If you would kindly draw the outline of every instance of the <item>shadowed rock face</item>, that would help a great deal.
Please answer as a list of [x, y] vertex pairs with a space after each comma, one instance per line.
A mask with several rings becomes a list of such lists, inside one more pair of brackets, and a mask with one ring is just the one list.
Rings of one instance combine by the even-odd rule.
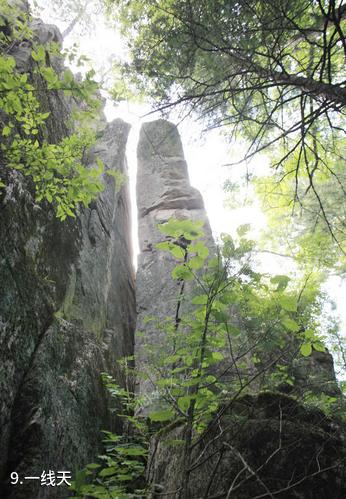
[[[182, 144], [176, 126], [164, 120], [158, 120], [153, 122], [145, 123], [142, 127], [137, 151], [138, 161], [137, 186], [138, 226], [140, 252], [138, 260], [138, 268], [136, 286], [136, 295], [138, 316], [136, 329], [144, 333], [143, 337], [136, 336], [136, 359], [139, 368], [143, 368], [148, 360], [144, 345], [158, 344], [168, 353], [164, 332], [153, 329], [151, 323], [145, 323], [145, 318], [152, 315], [163, 322], [169, 318], [173, 323], [177, 309], [177, 302], [181, 289], [181, 283], [174, 281], [170, 274], [176, 263], [170, 255], [155, 248], [157, 243], [165, 240], [165, 236], [158, 230], [157, 225], [173, 218], [181, 220], [188, 219], [204, 222], [204, 228], [206, 244], [211, 248], [214, 244], [202, 197], [198, 190], [190, 185]], [[152, 388], [149, 382], [141, 382], [140, 391], [148, 393], [152, 392]], [[185, 311], [183, 302], [180, 311]], [[185, 291], [190, 289], [188, 284]]]
[[[21, 478], [25, 476], [40, 476], [43, 471], [71, 471], [72, 475], [87, 463], [93, 461], [100, 450], [102, 429], [122, 430], [120, 424], [109, 414], [107, 397], [101, 382], [100, 372], [107, 371], [121, 383], [122, 379], [115, 365], [116, 358], [133, 354], [133, 337], [135, 318], [134, 277], [130, 239], [129, 195], [126, 184], [117, 192], [113, 177], [104, 174], [105, 189], [89, 208], [83, 209], [76, 218], [60, 222], [49, 204], [36, 205], [30, 180], [18, 173], [2, 167], [1, 175], [7, 186], [0, 191], [0, 457], [0, 497], [5, 499], [66, 499], [69, 493], [65, 487], [40, 486], [40, 480], [25, 481], [23, 485], [9, 486], [10, 472], [17, 472]], [[99, 138], [86, 162], [91, 167], [96, 165], [96, 156], [102, 160], [106, 169], [127, 172], [125, 152], [129, 126], [120, 119], [109, 124], [103, 123], [98, 134]], [[70, 105], [63, 95], [55, 95], [44, 104], [51, 113], [47, 129], [50, 141], [59, 141], [66, 131]], [[52, 27], [36, 23], [37, 37], [56, 32]], [[19, 46], [19, 61], [24, 64], [23, 51]], [[42, 90], [43, 98], [48, 98]]]
[[[181, 456], [183, 447], [176, 442], [185, 438], [184, 427], [180, 424], [174, 429], [164, 432], [152, 440], [151, 459], [147, 476], [157, 492], [166, 493], [173, 499], [228, 499], [255, 499], [275, 497], [286, 499], [343, 499], [346, 494], [346, 475], [344, 463], [346, 456], [345, 436], [346, 428], [344, 424], [326, 417], [324, 413], [316, 409], [308, 409], [293, 399], [282, 394], [266, 392], [254, 397], [248, 396], [242, 397], [230, 405], [220, 418], [206, 430], [193, 447], [191, 458], [191, 471], [187, 496], [180, 495], [183, 473]], [[162, 497], [154, 492], [153, 497], [157, 498]]]
[[[134, 280], [131, 258], [128, 192], [125, 186], [116, 194], [113, 177], [105, 177], [105, 189], [98, 199], [76, 219], [60, 223], [49, 206], [36, 206], [25, 181], [14, 172], [5, 194], [1, 199], [0, 232], [2, 236], [0, 248], [0, 417], [1, 476], [4, 482], [10, 472], [36, 476], [44, 470], [69, 470], [73, 472], [94, 459], [99, 449], [102, 429], [116, 428], [109, 414], [107, 400], [99, 374], [104, 371], [112, 373], [121, 382], [114, 363], [117, 358], [132, 354], [135, 315]], [[106, 127], [94, 151], [110, 169], [126, 170], [125, 147], [129, 126], [119, 119]], [[66, 498], [66, 488], [41, 487], [34, 480], [19, 488], [2, 489], [1, 497], [16, 498]]]

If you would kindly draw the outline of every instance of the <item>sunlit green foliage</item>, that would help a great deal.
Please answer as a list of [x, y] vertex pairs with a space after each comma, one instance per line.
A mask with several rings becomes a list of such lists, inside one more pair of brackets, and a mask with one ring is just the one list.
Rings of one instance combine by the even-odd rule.
[[[201, 224], [185, 221], [171, 220], [158, 228], [170, 239], [157, 245], [159, 249], [170, 252], [177, 264], [172, 273], [173, 279], [194, 281], [195, 288], [190, 298], [189, 312], [180, 317], [178, 327], [168, 320], [163, 323], [153, 318], [148, 319], [152, 327], [165, 332], [165, 345], [171, 345], [171, 351], [162, 353], [154, 346], [146, 346], [147, 352], [151, 349], [148, 364], [150, 372], [149, 378], [154, 382], [163, 404], [160, 410], [150, 415], [153, 421], [173, 420], [178, 417], [190, 422], [195, 429], [202, 430], [220, 406], [238, 393], [251, 389], [252, 379], [260, 377], [263, 389], [276, 387], [283, 383], [293, 384], [290, 364], [296, 355], [309, 356], [313, 350], [325, 351], [320, 337], [318, 287], [318, 282], [314, 281], [293, 284], [287, 276], [266, 276], [252, 270], [250, 264], [250, 256], [254, 243], [246, 239], [248, 226], [240, 226], [238, 244], [229, 236], [224, 235], [222, 248], [217, 255], [209, 255], [209, 251], [201, 239]], [[226, 369], [223, 375], [216, 375], [216, 371], [222, 372]], [[193, 424], [191, 420], [191, 410], [193, 414]]]
[[342, 160], [336, 162], [330, 157], [327, 164], [328, 170], [315, 172], [315, 183], [312, 187], [308, 176], [302, 173], [299, 185], [296, 184], [295, 165], [296, 158], [292, 157], [285, 165], [286, 173], [278, 172], [264, 178], [256, 178], [255, 183], [257, 192], [268, 220], [268, 229], [262, 239], [266, 241], [266, 247], [291, 255], [297, 262], [310, 268], [333, 269], [342, 275], [345, 271], [345, 255], [346, 247], [345, 228], [346, 212], [345, 197], [346, 179]]
[[[103, 443], [105, 451], [103, 455], [98, 456], [98, 462], [89, 464], [82, 470], [78, 471], [71, 488], [74, 493], [73, 497], [83, 498], [110, 499], [120, 499], [140, 497], [145, 497], [145, 479], [144, 479], [146, 459], [148, 452], [148, 433], [146, 425], [143, 420], [134, 414], [139, 402], [129, 387], [121, 388], [110, 375], [103, 372], [102, 376], [104, 384], [111, 398], [116, 405], [112, 410], [123, 422], [123, 430], [122, 435], [116, 434], [109, 431], [103, 431], [104, 436]], [[126, 366], [129, 359], [125, 358], [122, 363]], [[130, 374], [126, 370], [126, 377]]]
[[[97, 85], [92, 79], [92, 72], [88, 73], [83, 82], [77, 82], [70, 70], [66, 70], [61, 74], [57, 73], [50, 61], [59, 56], [59, 48], [54, 44], [47, 46], [38, 45], [31, 27], [31, 19], [28, 14], [8, 4], [7, 0], [1, 0], [0, 9], [0, 83], [1, 167], [1, 187], [5, 186], [9, 170], [17, 170], [32, 180], [35, 188], [35, 197], [37, 202], [46, 201], [55, 205], [57, 215], [61, 220], [73, 215], [80, 204], [86, 205], [104, 188], [100, 178], [103, 168], [101, 161], [95, 169], [87, 169], [83, 164], [86, 152], [96, 139], [91, 125], [99, 106], [99, 100], [96, 96]], [[50, 94], [56, 98], [64, 96], [72, 109], [73, 124], [61, 123], [60, 127], [66, 127], [66, 136], [56, 136], [48, 131], [57, 116], [53, 117], [49, 99]], [[21, 49], [21, 43], [24, 38], [32, 47], [25, 67], [18, 67], [14, 54]], [[61, 121], [69, 118], [60, 116]]]
[[[149, 95], [160, 98], [159, 106], [181, 102], [191, 103], [198, 114], [208, 115], [215, 124], [236, 124], [257, 143], [271, 130], [278, 129], [283, 132], [293, 126], [295, 118], [300, 118], [299, 98], [317, 100], [326, 98], [336, 101], [338, 92], [341, 103], [345, 100], [342, 82], [344, 78], [343, 56], [344, 52], [342, 29], [344, 25], [344, 10], [337, 12], [339, 2], [287, 1], [255, 1], [243, 2], [219, 0], [212, 2], [208, 0], [197, 2], [166, 0], [107, 0], [110, 11], [118, 20], [131, 50], [131, 62], [123, 68]], [[306, 116], [307, 136], [312, 124], [308, 114], [315, 111], [311, 108]], [[298, 106], [290, 107], [290, 101], [296, 101]], [[330, 109], [328, 104], [321, 112]]]
[[[310, 356], [314, 351], [324, 351], [319, 320], [320, 306], [318, 281], [293, 282], [285, 275], [270, 276], [256, 272], [251, 268], [251, 254], [255, 243], [247, 238], [249, 226], [238, 227], [238, 238], [234, 240], [228, 235], [222, 235], [222, 245], [214, 255], [203, 241], [203, 223], [172, 219], [158, 227], [167, 240], [157, 245], [158, 249], [169, 252], [176, 262], [171, 277], [181, 283], [190, 281], [189, 293], [183, 297], [185, 310], [179, 317], [168, 317], [164, 320], [149, 316], [145, 322], [154, 330], [165, 335], [164, 344], [145, 345], [146, 365], [141, 368], [129, 368], [129, 361], [125, 358], [126, 379], [149, 379], [154, 393], [136, 395], [117, 386], [110, 377], [105, 375], [106, 386], [118, 403], [115, 411], [126, 423], [122, 437], [105, 431], [107, 454], [100, 456], [99, 462], [91, 464], [78, 474], [73, 486], [75, 497], [116, 498], [140, 497], [146, 493], [138, 488], [143, 476], [149, 433], [167, 431], [177, 426], [184, 429], [181, 438], [176, 438], [172, 445], [179, 446], [182, 466], [181, 487], [182, 491], [188, 481], [192, 446], [213, 421], [221, 416], [224, 410], [240, 397], [266, 391], [283, 391], [299, 389], [295, 384], [294, 361]], [[306, 392], [306, 404], [310, 407], [317, 407], [329, 414], [336, 406], [338, 398], [323, 394], [319, 396], [314, 390]]]
[[[345, 156], [344, 121], [346, 99], [345, 72], [346, 40], [345, 36], [346, 10], [342, 1], [278, 0], [241, 2], [224, 0], [191, 2], [183, 0], [106, 0], [110, 11], [118, 21], [128, 42], [130, 61], [121, 65], [124, 76], [142, 92], [151, 97], [158, 109], [166, 111], [175, 106], [182, 106], [182, 116], [189, 114], [203, 120], [208, 127], [223, 127], [227, 137], [239, 137], [248, 141], [247, 159], [264, 149], [271, 154], [273, 174], [265, 193], [270, 193], [269, 205], [275, 192], [280, 196], [283, 189], [285, 197], [275, 204], [288, 207], [287, 213], [295, 207], [295, 212], [304, 211], [304, 225], [309, 234], [313, 232], [311, 240], [322, 240], [329, 253], [340, 255], [345, 251], [344, 221], [345, 185], [342, 160]], [[331, 192], [337, 197], [331, 202]]]

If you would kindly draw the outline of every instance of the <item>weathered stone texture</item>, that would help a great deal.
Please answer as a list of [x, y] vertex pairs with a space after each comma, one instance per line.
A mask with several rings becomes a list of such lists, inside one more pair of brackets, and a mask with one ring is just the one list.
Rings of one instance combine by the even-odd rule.
[[[103, 178], [105, 189], [89, 208], [81, 210], [77, 218], [60, 222], [56, 217], [53, 208], [47, 204], [36, 205], [30, 180], [3, 166], [1, 173], [7, 187], [0, 191], [0, 465], [0, 497], [15, 499], [66, 499], [68, 493], [65, 487], [41, 487], [38, 480], [25, 481], [23, 485], [9, 486], [9, 474], [15, 470], [21, 476], [38, 476], [45, 470], [69, 470], [73, 473], [94, 459], [100, 449], [102, 429], [120, 429], [108, 410], [108, 401], [99, 376], [103, 370], [112, 373], [121, 383], [121, 375], [115, 364], [116, 358], [133, 354], [133, 337], [135, 318], [134, 276], [130, 238], [129, 196], [126, 182], [118, 193], [113, 177], [105, 174]], [[129, 125], [119, 119], [99, 129], [99, 138], [89, 155], [87, 163], [91, 167], [96, 165], [96, 156], [102, 160], [106, 169], [122, 171], [126, 176], [127, 168], [125, 154]], [[70, 104], [61, 94], [53, 94], [44, 104], [52, 112], [47, 130], [50, 140], [58, 140], [66, 133]], [[44, 36], [57, 32], [52, 27], [36, 23], [37, 37]], [[23, 64], [30, 64], [24, 59], [25, 47], [19, 47], [17, 55]]]
[[[211, 231], [201, 195], [195, 188], [191, 187], [179, 133], [175, 125], [162, 119], [142, 125], [137, 152], [138, 160], [137, 185], [138, 229], [140, 250], [136, 283], [136, 295], [138, 316], [136, 329], [144, 334], [136, 336], [136, 362], [140, 369], [145, 367], [147, 360], [145, 345], [159, 344], [162, 348], [162, 352], [167, 351], [164, 332], [152, 327], [152, 323], [145, 323], [146, 316], [157, 317], [163, 324], [166, 319], [174, 320], [182, 283], [172, 280], [171, 272], [177, 262], [166, 252], [157, 250], [155, 246], [158, 242], [164, 241], [165, 237], [157, 228], [158, 224], [166, 222], [171, 218], [182, 220], [204, 221], [205, 242], [211, 249], [214, 245]], [[142, 381], [140, 390], [149, 394], [152, 390], [151, 383]], [[183, 302], [181, 302], [181, 314], [186, 308]], [[189, 292], [190, 286], [185, 284], [185, 292]]]
[[346, 454], [345, 435], [346, 425], [329, 418], [320, 410], [306, 408], [293, 399], [282, 394], [262, 393], [255, 397], [245, 396], [232, 403], [219, 419], [198, 439], [192, 450], [188, 494], [181, 496], [183, 470], [181, 457], [183, 446], [177, 442], [184, 439], [184, 427], [180, 425], [173, 429], [159, 433], [152, 441], [151, 456], [148, 472], [149, 480], [157, 494], [153, 494], [154, 498], [158, 499], [162, 493], [173, 499], [229, 499], [255, 499], [275, 497], [281, 497], [285, 499], [343, 499], [346, 494], [346, 485], [345, 458]]
[[[50, 207], [36, 205], [20, 174], [12, 173], [11, 181], [1, 200], [2, 213], [0, 221], [1, 243], [0, 341], [1, 431], [1, 465], [2, 479], [12, 471], [34, 475], [46, 469], [69, 469], [73, 471], [94, 458], [100, 443], [100, 430], [111, 427], [105, 394], [101, 384], [100, 373], [105, 370], [116, 375], [115, 359], [133, 353], [133, 333], [135, 317], [134, 281], [131, 257], [128, 195], [126, 186], [116, 193], [113, 177], [105, 176], [105, 190], [90, 208], [84, 210], [77, 219], [59, 223]], [[108, 168], [126, 171], [125, 147], [129, 126], [118, 120], [107, 126], [93, 153], [102, 159]], [[31, 482], [32, 490], [9, 488], [4, 497], [46, 498], [65, 497], [66, 491], [59, 489], [36, 488]]]

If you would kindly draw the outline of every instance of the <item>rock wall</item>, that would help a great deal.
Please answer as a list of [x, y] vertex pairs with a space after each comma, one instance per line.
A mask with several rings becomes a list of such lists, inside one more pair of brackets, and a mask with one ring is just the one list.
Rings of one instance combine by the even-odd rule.
[[[133, 353], [135, 314], [134, 278], [130, 237], [129, 195], [126, 183], [118, 193], [113, 177], [104, 174], [105, 191], [86, 209], [82, 209], [77, 218], [60, 222], [49, 204], [36, 205], [30, 181], [17, 172], [2, 167], [1, 176], [6, 179], [6, 188], [0, 191], [0, 466], [0, 497], [8, 499], [67, 499], [67, 488], [40, 486], [40, 480], [24, 480], [24, 476], [40, 476], [42, 472], [67, 470], [73, 473], [94, 460], [100, 449], [102, 428], [121, 431], [120, 423], [109, 415], [107, 396], [101, 382], [101, 372], [108, 371], [121, 383], [121, 375], [115, 364], [117, 358]], [[86, 162], [94, 167], [97, 155], [104, 163], [106, 169], [127, 172], [125, 153], [129, 126], [119, 119], [109, 124], [104, 123], [98, 134], [99, 138]], [[65, 134], [70, 105], [63, 95], [54, 93], [46, 104], [51, 112], [48, 124], [49, 139], [58, 140]], [[30, 63], [31, 48], [22, 45], [12, 54], [23, 64]], [[36, 22], [36, 36], [40, 39], [51, 33], [58, 39], [57, 29]], [[10, 472], [17, 472], [23, 484], [9, 485]]]
[[254, 499], [279, 497], [285, 499], [343, 499], [346, 495], [346, 472], [344, 464], [346, 457], [346, 447], [345, 443], [346, 425], [325, 415], [323, 411], [309, 409], [300, 404], [294, 399], [283, 394], [266, 392], [254, 397], [244, 396], [233, 402], [215, 423], [196, 439], [191, 452], [191, 461], [188, 492], [181, 496], [183, 471], [182, 460], [182, 446], [176, 443], [185, 438], [185, 431], [183, 425], [179, 425], [166, 431], [161, 431], [152, 441], [148, 472], [148, 477], [154, 491], [153, 497], [157, 499], [167, 492], [172, 499]]
[[[138, 258], [138, 268], [136, 280], [137, 320], [137, 332], [141, 332], [136, 337], [136, 357], [137, 367], [144, 370], [148, 361], [148, 347], [157, 343], [168, 355], [168, 347], [165, 341], [165, 333], [154, 327], [152, 323], [146, 321], [147, 317], [155, 317], [163, 324], [168, 318], [171, 323], [177, 313], [178, 301], [180, 305], [180, 317], [186, 308], [182, 292], [182, 283], [173, 280], [170, 274], [176, 263], [170, 255], [156, 249], [155, 245], [165, 240], [165, 236], [157, 228], [158, 224], [166, 222], [171, 218], [182, 220], [187, 219], [204, 222], [205, 243], [212, 249], [214, 244], [202, 197], [198, 190], [191, 187], [181, 140], [176, 126], [167, 121], [160, 119], [142, 125], [137, 152], [138, 161], [137, 184], [138, 228], [140, 254]], [[148, 394], [154, 390], [150, 381], [140, 380], [140, 392]], [[185, 284], [184, 292], [189, 292], [189, 286]]]
[[[128, 193], [125, 186], [119, 193], [115, 192], [114, 179], [107, 177], [105, 190], [94, 204], [83, 212], [77, 220], [60, 223], [50, 208], [36, 206], [20, 175], [13, 173], [13, 178], [1, 203], [0, 233], [2, 234], [0, 250], [1, 259], [0, 272], [0, 355], [1, 473], [4, 481], [13, 470], [22, 475], [39, 474], [44, 470], [75, 470], [93, 460], [100, 446], [100, 429], [115, 428], [107, 409], [107, 400], [101, 383], [100, 372], [107, 371], [117, 376], [115, 359], [133, 353], [133, 336], [135, 317], [134, 284], [129, 233]], [[126, 169], [125, 148], [128, 126], [119, 120], [107, 126], [102, 139], [97, 146], [97, 153], [110, 168]], [[2, 497], [25, 498], [65, 497], [66, 491], [38, 487], [33, 481], [21, 489], [8, 488]]]

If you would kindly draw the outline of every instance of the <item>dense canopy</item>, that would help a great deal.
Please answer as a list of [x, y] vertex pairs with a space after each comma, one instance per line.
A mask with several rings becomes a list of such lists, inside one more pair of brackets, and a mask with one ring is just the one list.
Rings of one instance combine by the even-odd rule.
[[245, 159], [251, 158], [255, 153], [268, 150], [272, 157], [273, 174], [261, 191], [266, 193], [266, 206], [285, 206], [287, 214], [304, 215], [303, 227], [316, 231], [339, 256], [345, 253], [345, 179], [343, 161], [345, 156], [344, 119], [346, 99], [345, 74], [346, 43], [344, 34], [346, 9], [342, 2], [306, 0], [232, 1], [207, 1], [192, 2], [188, 0], [122, 1], [108, 1], [110, 10], [117, 18], [127, 39], [130, 52], [130, 62], [122, 66], [123, 75], [129, 83], [153, 98], [156, 108], [166, 111], [178, 105], [183, 114], [192, 114], [206, 123], [208, 128], [224, 127], [228, 136], [246, 138], [249, 145]]

